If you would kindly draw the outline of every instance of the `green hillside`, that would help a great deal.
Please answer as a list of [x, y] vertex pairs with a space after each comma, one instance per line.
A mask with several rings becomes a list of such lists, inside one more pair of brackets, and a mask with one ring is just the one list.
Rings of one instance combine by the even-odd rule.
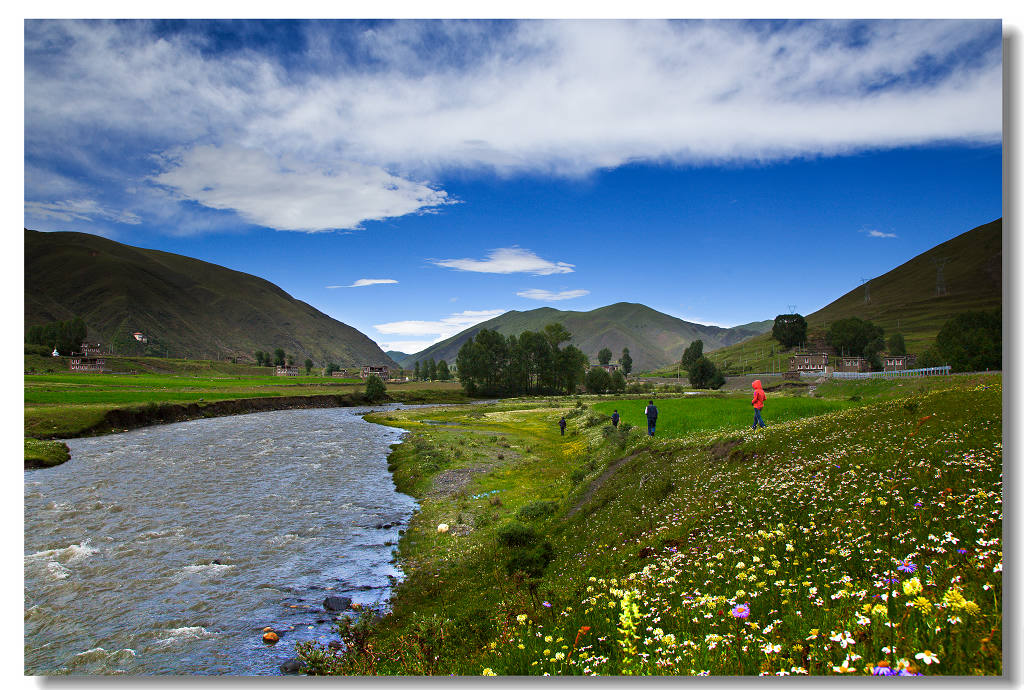
[[113, 345], [121, 354], [144, 354], [129, 336], [136, 330], [148, 335], [150, 348], [172, 357], [252, 360], [254, 350], [271, 351], [280, 346], [300, 364], [309, 356], [317, 365], [332, 361], [344, 366], [395, 364], [375, 343], [354, 328], [333, 319], [263, 279], [192, 258], [165, 252], [133, 247], [88, 234], [66, 232], [44, 233], [25, 229], [25, 327], [80, 316], [88, 326], [90, 339]]
[[[874, 322], [884, 328], [886, 339], [895, 332], [903, 333], [908, 353], [920, 353], [933, 343], [938, 331], [949, 318], [964, 311], [993, 309], [1002, 306], [1002, 218], [963, 233], [919, 255], [884, 274], [870, 280], [867, 287], [859, 285], [821, 309], [807, 316], [809, 348], [820, 351], [824, 346], [826, 329], [835, 321], [854, 316]], [[719, 363], [728, 362], [728, 371], [738, 373], [742, 370], [762, 372], [788, 366], [787, 355], [770, 336], [770, 325], [768, 332], [736, 345], [716, 351], [711, 359]], [[944, 258], [945, 263], [942, 269], [946, 295], [937, 295], [937, 266]], [[867, 291], [871, 301], [864, 301]]]
[[587, 312], [563, 311], [548, 307], [523, 312], [511, 311], [463, 331], [422, 351], [398, 360], [404, 367], [412, 367], [414, 362], [429, 359], [454, 361], [461, 346], [481, 329], [495, 330], [504, 335], [517, 335], [525, 330], [538, 331], [551, 322], [561, 322], [573, 336], [571, 342], [596, 362], [598, 352], [606, 346], [613, 352], [613, 361], [617, 361], [624, 347], [629, 347], [634, 372], [668, 365], [678, 360], [689, 343], [697, 339], [703, 340], [706, 351], [723, 347], [770, 329], [772, 321], [757, 322], [728, 329], [687, 322], [660, 312], [641, 304], [621, 302]]

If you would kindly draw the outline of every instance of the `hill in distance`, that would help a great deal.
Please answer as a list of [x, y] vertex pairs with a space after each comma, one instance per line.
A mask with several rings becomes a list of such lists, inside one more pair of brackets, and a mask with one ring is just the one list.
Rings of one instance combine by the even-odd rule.
[[[830, 324], [840, 319], [855, 317], [871, 321], [884, 329], [886, 338], [897, 332], [903, 334], [908, 353], [920, 353], [933, 344], [938, 332], [948, 319], [961, 312], [999, 308], [1002, 304], [1002, 218], [967, 231], [922, 253], [882, 275], [869, 280], [866, 286], [858, 286], [814, 313], [805, 316], [808, 323], [808, 341], [812, 350], [824, 344], [824, 336]], [[769, 331], [746, 342], [718, 350], [712, 359], [716, 361], [747, 362], [747, 369], [765, 366], [767, 353], [779, 344], [771, 338]], [[940, 294], [938, 288], [945, 286], [945, 294]]]
[[599, 350], [606, 347], [613, 352], [613, 362], [618, 360], [624, 347], [628, 347], [635, 372], [666, 366], [678, 361], [688, 344], [698, 339], [703, 340], [705, 352], [717, 349], [769, 330], [773, 322], [765, 321], [728, 328], [691, 323], [660, 312], [641, 304], [621, 302], [586, 312], [563, 311], [548, 307], [525, 311], [510, 311], [476, 325], [419, 352], [399, 358], [402, 353], [389, 353], [405, 368], [412, 368], [415, 362], [431, 359], [453, 363], [461, 346], [482, 329], [494, 330], [506, 336], [519, 334], [524, 331], [539, 331], [552, 322], [562, 323], [572, 335], [571, 343], [582, 350], [596, 364]]
[[130, 246], [92, 235], [72, 232], [43, 233], [25, 229], [25, 327], [80, 317], [87, 323], [89, 338], [107, 344], [126, 341], [134, 331], [141, 331], [173, 358], [220, 359], [231, 357], [252, 361], [254, 350], [272, 351], [282, 347], [300, 365], [308, 356], [318, 367], [332, 361], [342, 366], [382, 365], [395, 366], [395, 362], [364, 334], [298, 300], [267, 280], [185, 256]]

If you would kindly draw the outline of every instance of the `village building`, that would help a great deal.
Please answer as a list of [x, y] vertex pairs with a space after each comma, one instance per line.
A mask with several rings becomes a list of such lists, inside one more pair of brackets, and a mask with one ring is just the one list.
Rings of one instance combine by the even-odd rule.
[[81, 354], [85, 357], [97, 357], [103, 355], [102, 344], [100, 343], [93, 343], [83, 342], [81, 345]]
[[336, 370], [331, 373], [331, 377], [336, 377], [343, 378], [347, 377], [347, 373], [344, 371], [338, 370]]
[[105, 359], [101, 357], [88, 357], [80, 355], [74, 355], [69, 358], [69, 365], [70, 371], [85, 372], [96, 372], [101, 373], [105, 371]]
[[818, 374], [825, 375], [828, 369], [828, 355], [825, 353], [800, 353], [790, 357], [789, 363], [789, 372]]
[[132, 335], [135, 340], [139, 342], [148, 343], [148, 337], [144, 333], [140, 332], [134, 332]]
[[900, 371], [912, 369], [916, 366], [916, 362], [917, 356], [913, 354], [905, 355], [886, 355], [883, 359], [883, 371]]
[[609, 374], [619, 369], [619, 365], [614, 363], [602, 365], [601, 364], [595, 365], [591, 365], [591, 368], [601, 368], [608, 372]]
[[365, 380], [371, 375], [375, 375], [383, 381], [387, 381], [389, 378], [389, 368], [386, 366], [374, 366], [369, 365], [363, 366], [360, 377]]
[[298, 376], [300, 371], [299, 367], [295, 365], [277, 365], [275, 368], [275, 376]]
[[836, 370], [840, 372], [851, 372], [858, 373], [870, 371], [870, 366], [867, 360], [862, 357], [844, 357], [837, 358], [837, 363]]

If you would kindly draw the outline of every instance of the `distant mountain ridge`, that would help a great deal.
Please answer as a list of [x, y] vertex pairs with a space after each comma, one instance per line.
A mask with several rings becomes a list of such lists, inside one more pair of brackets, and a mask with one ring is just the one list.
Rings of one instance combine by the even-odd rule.
[[436, 361], [444, 360], [453, 363], [461, 346], [482, 329], [496, 330], [503, 335], [517, 335], [525, 330], [538, 331], [551, 322], [562, 323], [572, 335], [571, 344], [578, 347], [596, 363], [598, 352], [605, 346], [613, 352], [613, 362], [618, 360], [624, 347], [628, 347], [635, 371], [664, 367], [679, 360], [686, 347], [695, 340], [702, 339], [705, 351], [715, 350], [771, 329], [772, 321], [757, 322], [729, 328], [692, 323], [657, 311], [642, 304], [622, 302], [585, 312], [565, 311], [544, 307], [527, 311], [510, 311], [474, 326], [416, 353], [400, 357], [401, 353], [390, 353], [404, 368], [411, 368], [415, 362], [432, 358]]
[[397, 366], [376, 343], [357, 330], [330, 317], [264, 279], [182, 255], [134, 247], [89, 234], [70, 232], [39, 232], [25, 229], [25, 327], [80, 316], [87, 324], [90, 338], [107, 344], [130, 337], [133, 331], [140, 331], [175, 357], [220, 359], [230, 357], [252, 360], [254, 351], [282, 348], [300, 364], [308, 357], [318, 366], [332, 361], [342, 366], [380, 365]]

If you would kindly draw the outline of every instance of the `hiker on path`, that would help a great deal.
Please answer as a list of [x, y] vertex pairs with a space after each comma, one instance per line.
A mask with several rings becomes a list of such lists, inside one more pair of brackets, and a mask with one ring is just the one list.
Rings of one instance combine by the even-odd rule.
[[617, 410], [613, 410], [613, 415], [612, 413], [611, 419], [613, 427], [617, 428], [618, 423], [620, 418], [619, 414]]
[[766, 397], [760, 380], [754, 380], [751, 384], [754, 391], [753, 398], [751, 403], [754, 408], [754, 419], [752, 429], [756, 429], [759, 425], [764, 428], [765, 424], [761, 416], [761, 411], [763, 407]]
[[561, 434], [563, 436], [564, 436], [566, 425], [566, 420], [564, 416], [564, 414], [559, 421], [558, 424], [560, 428]]
[[648, 436], [654, 436], [657, 417], [658, 415], [658, 411], [652, 400], [649, 400], [648, 404], [644, 412], [648, 421]]

